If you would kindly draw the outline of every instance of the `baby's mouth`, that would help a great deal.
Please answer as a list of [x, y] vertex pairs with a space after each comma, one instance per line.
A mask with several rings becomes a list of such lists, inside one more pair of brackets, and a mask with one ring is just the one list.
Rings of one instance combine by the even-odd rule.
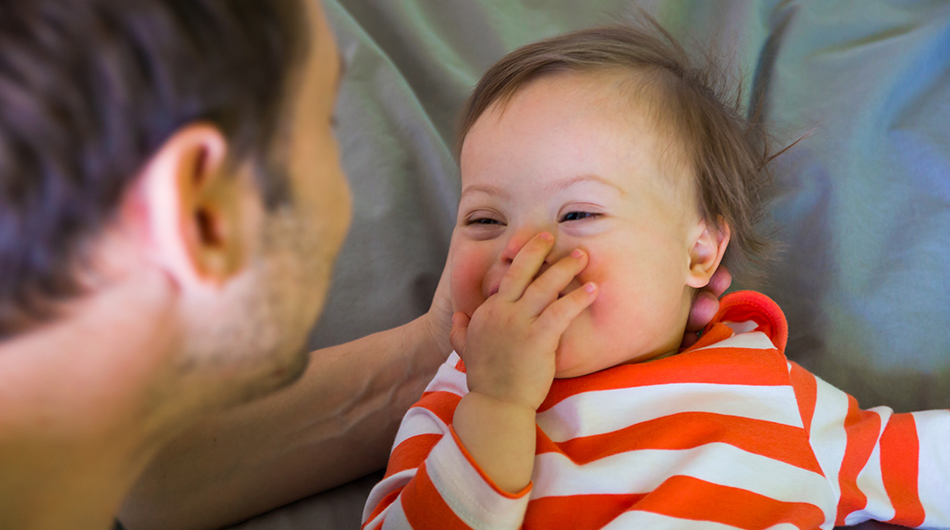
[[[572, 284], [557, 294], [557, 299], [560, 299], [569, 294], [580, 286], [573, 285], [573, 281]], [[495, 287], [490, 290], [486, 299], [498, 293], [500, 287]]]
[[575, 280], [570, 283], [565, 289], [558, 293], [558, 299], [568, 295], [569, 294], [582, 286], [582, 284], [575, 279]]

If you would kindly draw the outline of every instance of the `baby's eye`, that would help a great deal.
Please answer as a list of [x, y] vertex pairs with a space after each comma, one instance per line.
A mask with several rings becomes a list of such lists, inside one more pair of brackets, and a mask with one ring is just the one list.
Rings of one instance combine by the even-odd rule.
[[470, 225], [499, 225], [503, 223], [495, 219], [489, 218], [475, 218], [469, 220], [467, 224]]
[[563, 215], [559, 222], [577, 221], [585, 219], [594, 218], [598, 217], [600, 214], [589, 212], [576, 211], [572, 212], [569, 212]]

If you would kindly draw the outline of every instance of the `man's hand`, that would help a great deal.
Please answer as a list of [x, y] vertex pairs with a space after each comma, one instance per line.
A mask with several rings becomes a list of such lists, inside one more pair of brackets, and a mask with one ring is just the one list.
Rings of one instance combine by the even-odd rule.
[[463, 313], [454, 314], [450, 341], [465, 363], [469, 390], [499, 401], [536, 410], [547, 394], [555, 376], [555, 352], [562, 335], [574, 318], [593, 302], [597, 294], [596, 285], [589, 283], [559, 298], [559, 294], [587, 265], [587, 254], [579, 250], [553, 264], [536, 278], [554, 244], [554, 236], [545, 232], [533, 237], [516, 256], [501, 282], [498, 292], [491, 296], [469, 317]]
[[732, 280], [731, 273], [724, 267], [720, 267], [714, 274], [705, 288], [697, 294], [691, 307], [683, 342], [681, 347], [689, 347], [698, 341], [698, 334], [715, 316], [719, 309], [719, 297], [730, 287]]
[[452, 262], [450, 245], [450, 252], [448, 256], [430, 307], [427, 313], [422, 316], [424, 320], [429, 342], [431, 343], [433, 351], [438, 352], [444, 360], [453, 349], [449, 341], [453, 315], [450, 287], [451, 283], [450, 272], [450, 266]]

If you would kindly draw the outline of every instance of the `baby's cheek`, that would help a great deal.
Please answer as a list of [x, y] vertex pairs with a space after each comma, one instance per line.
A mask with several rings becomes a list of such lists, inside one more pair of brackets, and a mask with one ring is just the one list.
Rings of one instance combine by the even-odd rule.
[[477, 255], [468, 255], [458, 252], [453, 261], [451, 273], [451, 288], [453, 309], [471, 315], [477, 307], [484, 303], [484, 296], [482, 290], [482, 283], [488, 268], [483, 265]]
[[605, 333], [629, 333], [629, 327], [634, 323], [640, 322], [652, 312], [650, 289], [641, 279], [645, 272], [638, 269], [636, 262], [630, 256], [618, 255], [602, 248], [597, 251], [589, 251], [589, 264], [576, 279], [579, 286], [592, 282], [599, 286], [598, 295], [587, 311], [591, 324]]

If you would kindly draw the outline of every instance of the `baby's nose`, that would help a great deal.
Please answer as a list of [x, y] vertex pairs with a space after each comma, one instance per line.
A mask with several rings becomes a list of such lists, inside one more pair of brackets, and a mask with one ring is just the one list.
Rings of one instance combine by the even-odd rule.
[[[526, 229], [515, 232], [508, 241], [500, 256], [500, 260], [504, 263], [510, 265], [515, 258], [528, 242], [543, 231], [538, 229], [528, 230]], [[548, 233], [553, 233], [549, 230]]]
[[511, 264], [517, 255], [525, 245], [533, 236], [533, 234], [529, 232], [521, 230], [514, 233], [507, 242], [500, 256], [501, 261], [506, 264]]

